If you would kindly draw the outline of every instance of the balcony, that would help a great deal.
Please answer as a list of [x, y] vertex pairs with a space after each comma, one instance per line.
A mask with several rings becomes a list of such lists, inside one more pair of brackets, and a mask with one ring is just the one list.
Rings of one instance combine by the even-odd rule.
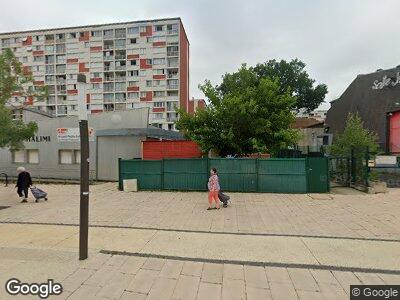
[[178, 79], [179, 77], [178, 73], [171, 73], [173, 74], [168, 74], [167, 77], [169, 79]]
[[177, 84], [171, 84], [173, 85], [169, 84], [171, 85], [167, 85], [167, 89], [173, 90], [177, 90], [179, 87], [179, 85]]
[[179, 56], [179, 51], [168, 51], [167, 54], [167, 56], [171, 57], [175, 56]]
[[104, 61], [107, 61], [114, 60], [114, 56], [104, 56]]
[[173, 29], [171, 30], [167, 30], [167, 34], [170, 35], [174, 35], [178, 34], [178, 29]]
[[167, 122], [176, 122], [177, 121], [177, 117], [168, 117], [166, 118]]

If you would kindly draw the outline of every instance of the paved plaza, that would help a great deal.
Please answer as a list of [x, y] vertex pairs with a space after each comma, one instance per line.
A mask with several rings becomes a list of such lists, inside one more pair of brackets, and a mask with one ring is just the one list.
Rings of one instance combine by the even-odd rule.
[[226, 209], [207, 211], [207, 195], [200, 192], [149, 192], [127, 193], [118, 191], [115, 182], [91, 185], [89, 244], [89, 260], [78, 261], [79, 185], [38, 185], [49, 193], [49, 202], [34, 203], [32, 198], [28, 204], [20, 204], [13, 187], [0, 186], [0, 207], [9, 207], [0, 210], [0, 299], [39, 299], [31, 297], [12, 297], [6, 294], [3, 284], [13, 276], [24, 282], [44, 282], [51, 278], [63, 285], [64, 292], [56, 299], [349, 299], [349, 284], [400, 284], [400, 221], [398, 217], [400, 206], [400, 189], [390, 189], [388, 194], [368, 195], [341, 188], [330, 194], [255, 194], [229, 193], [233, 203]]

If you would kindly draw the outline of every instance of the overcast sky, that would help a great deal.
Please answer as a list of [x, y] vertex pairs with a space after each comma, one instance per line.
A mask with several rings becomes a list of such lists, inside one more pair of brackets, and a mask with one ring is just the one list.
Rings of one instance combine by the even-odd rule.
[[[206, 79], [210, 79], [214, 84], [220, 83], [223, 73], [235, 71], [243, 62], [251, 65], [271, 59], [288, 59], [298, 58], [306, 63], [308, 72], [317, 82], [327, 84], [329, 91], [326, 102], [337, 98], [358, 74], [372, 72], [379, 68], [390, 68], [400, 64], [400, 0], [274, 0], [242, 0], [238, 1], [198, 0], [187, 1], [179, 0], [166, 1], [158, 0], [110, 0], [106, 1], [98, 0], [57, 0], [21, 1], [16, 0], [2, 3], [0, 23], [0, 32], [95, 24], [169, 17], [181, 17], [190, 41], [190, 96], [203, 97], [197, 86]], [[329, 108], [329, 104], [324, 104], [322, 108]]]

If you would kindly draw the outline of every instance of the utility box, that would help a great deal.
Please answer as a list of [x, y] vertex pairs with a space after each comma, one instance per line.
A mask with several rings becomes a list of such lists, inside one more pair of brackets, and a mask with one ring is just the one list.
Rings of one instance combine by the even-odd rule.
[[128, 192], [137, 192], [138, 190], [138, 188], [137, 179], [127, 179], [123, 180], [123, 191]]

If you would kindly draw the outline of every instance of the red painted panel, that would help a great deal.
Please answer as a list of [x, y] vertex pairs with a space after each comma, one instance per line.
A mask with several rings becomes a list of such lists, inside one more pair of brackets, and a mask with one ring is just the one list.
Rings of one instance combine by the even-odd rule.
[[67, 59], [67, 64], [71, 64], [78, 63], [78, 58], [69, 58], [71, 59]]
[[81, 37], [80, 35], [79, 40], [80, 41], [89, 41], [90, 37], [90, 35], [89, 31], [85, 31], [83, 36]]
[[72, 89], [74, 90], [67, 90], [67, 94], [70, 95], [74, 95], [78, 94], [78, 90], [76, 89]]
[[83, 73], [85, 72], [89, 72], [89, 69], [85, 67], [85, 63], [79, 63], [79, 72]]
[[180, 71], [179, 69], [180, 77], [180, 98], [179, 100], [180, 104], [180, 108], [187, 112], [188, 111], [189, 91], [188, 85], [189, 79], [189, 44], [184, 28], [181, 22], [179, 31], [180, 45]]
[[193, 141], [143, 141], [142, 154], [142, 159], [157, 160], [165, 158], [197, 158], [202, 156], [199, 146]]
[[91, 110], [91, 113], [100, 113], [104, 111], [101, 109], [94, 109], [96, 110]]
[[90, 52], [98, 52], [102, 51], [102, 46], [97, 46], [93, 47], [90, 47]]
[[27, 37], [26, 41], [23, 41], [22, 44], [23, 46], [27, 46], [32, 45], [32, 36], [27, 36]]
[[191, 114], [194, 114], [194, 101], [190, 101], [190, 99], [188, 103], [188, 108], [187, 112]]
[[146, 26], [146, 30], [145, 32], [141, 32], [140, 35], [140, 36], [144, 37], [145, 36], [152, 36], [152, 26], [150, 25], [148, 26]]
[[33, 105], [33, 96], [28, 96], [25, 102], [26, 105]]
[[146, 97], [140, 97], [140, 101], [152, 101], [152, 99], [153, 93], [150, 91], [146, 91]]
[[86, 94], [86, 103], [89, 104], [91, 99], [90, 98], [90, 94]]
[[30, 75], [32, 74], [31, 67], [29, 66], [23, 66], [23, 74], [26, 75]]
[[390, 143], [389, 141], [390, 148], [390, 152], [393, 153], [400, 153], [400, 111], [396, 112], [394, 112], [390, 118], [390, 131], [389, 135]]
[[153, 79], [159, 80], [164, 79], [166, 79], [166, 75], [165, 74], [163, 75], [153, 75]]
[[165, 108], [163, 107], [155, 107], [151, 110], [154, 112], [164, 112], [165, 110]]
[[151, 69], [152, 67], [152, 65], [148, 65], [146, 62], [146, 59], [140, 59], [140, 69]]
[[153, 42], [153, 47], [165, 47], [166, 46], [166, 42], [162, 41], [158, 41], [160, 42]]
[[97, 78], [91, 78], [90, 81], [92, 83], [97, 83], [102, 82], [103, 79], [99, 77], [95, 77]]
[[44, 85], [44, 81], [34, 81], [33, 84], [37, 86], [41, 86]]
[[139, 91], [139, 87], [137, 86], [129, 86], [128, 88], [127, 86], [127, 91]]
[[127, 57], [128, 61], [130, 59], [135, 59], [139, 58], [139, 54], [131, 54], [127, 55]]
[[34, 51], [32, 52], [33, 56], [43, 56], [44, 55], [44, 51], [38, 50], [39, 51]]

